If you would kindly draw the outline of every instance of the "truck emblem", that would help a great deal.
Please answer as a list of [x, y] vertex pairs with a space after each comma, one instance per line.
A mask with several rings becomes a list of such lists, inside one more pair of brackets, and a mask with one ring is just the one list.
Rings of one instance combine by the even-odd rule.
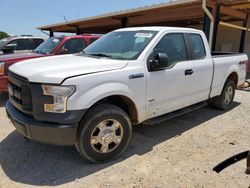
[[137, 74], [133, 74], [129, 76], [129, 79], [141, 78], [145, 76], [144, 75], [143, 73], [139, 73]]
[[8, 86], [8, 91], [10, 96], [13, 96], [14, 94], [14, 92], [11, 86]]

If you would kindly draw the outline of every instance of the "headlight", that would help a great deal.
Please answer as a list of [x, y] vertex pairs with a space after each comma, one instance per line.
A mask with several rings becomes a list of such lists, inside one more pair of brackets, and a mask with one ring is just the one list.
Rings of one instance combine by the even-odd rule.
[[5, 63], [4, 62], [0, 62], [0, 75], [4, 75], [4, 67]]
[[67, 109], [67, 100], [75, 91], [75, 86], [60, 86], [46, 85], [42, 85], [43, 93], [45, 95], [53, 96], [53, 104], [44, 104], [44, 111], [46, 112], [61, 113], [65, 113]]

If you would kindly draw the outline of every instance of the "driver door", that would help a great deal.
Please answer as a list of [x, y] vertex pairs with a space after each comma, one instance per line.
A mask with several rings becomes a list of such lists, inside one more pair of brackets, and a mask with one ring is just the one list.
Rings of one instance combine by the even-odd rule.
[[147, 73], [147, 95], [146, 99], [147, 113], [147, 118], [151, 118], [173, 111], [183, 108], [183, 107], [191, 105], [191, 100], [192, 86], [190, 86], [191, 76], [187, 75], [187, 70], [191, 69], [191, 68], [188, 62], [188, 55], [184, 37], [183, 33], [171, 33], [165, 35], [154, 48], [152, 54], [148, 57], [147, 63], [154, 58], [154, 54], [160, 53], [164, 53], [168, 55], [169, 61], [169, 65], [165, 70], [151, 71], [149, 70]]

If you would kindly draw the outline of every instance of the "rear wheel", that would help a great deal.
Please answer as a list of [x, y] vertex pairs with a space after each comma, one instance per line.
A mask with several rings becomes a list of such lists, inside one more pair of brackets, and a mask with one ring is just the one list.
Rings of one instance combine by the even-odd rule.
[[85, 159], [91, 162], [97, 163], [100, 162], [105, 162], [113, 159], [119, 156], [126, 148], [129, 143], [132, 133], [132, 127], [131, 122], [127, 114], [121, 109], [113, 105], [107, 104], [98, 105], [90, 110], [83, 119], [80, 124], [80, 127], [77, 133], [77, 138], [76, 147], [78, 151], [83, 157]]
[[211, 106], [212, 106], [219, 109], [225, 110], [229, 109], [233, 101], [235, 94], [235, 90], [236, 86], [234, 81], [230, 80], [227, 80], [223, 88], [221, 95], [213, 98], [210, 102]]

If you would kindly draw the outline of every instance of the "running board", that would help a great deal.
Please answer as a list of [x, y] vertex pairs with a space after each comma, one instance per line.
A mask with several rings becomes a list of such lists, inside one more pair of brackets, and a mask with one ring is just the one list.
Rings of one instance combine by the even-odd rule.
[[172, 119], [174, 118], [188, 113], [201, 108], [208, 105], [208, 102], [204, 101], [206, 102], [201, 102], [184, 108], [167, 114], [157, 117], [144, 121], [143, 124], [150, 125], [151, 125], [163, 122], [167, 120]]

